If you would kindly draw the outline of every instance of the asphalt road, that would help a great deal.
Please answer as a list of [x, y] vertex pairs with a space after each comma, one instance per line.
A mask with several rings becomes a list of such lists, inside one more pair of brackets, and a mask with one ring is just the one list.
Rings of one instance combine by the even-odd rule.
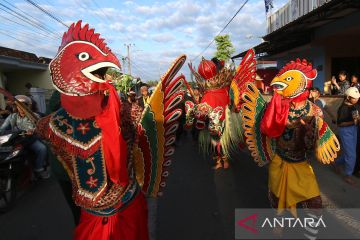
[[158, 219], [157, 235], [159, 240], [181, 240], [185, 239], [190, 240], [200, 239], [213, 240], [221, 240], [234, 239], [234, 212], [235, 208], [264, 208], [269, 207], [269, 203], [267, 199], [267, 172], [266, 168], [259, 168], [249, 157], [249, 155], [243, 153], [234, 155], [231, 162], [231, 167], [225, 170], [221, 169], [214, 171], [211, 167], [212, 162], [209, 157], [198, 153], [196, 145], [191, 142], [190, 137], [183, 137], [180, 142], [181, 145], [177, 147], [166, 189], [163, 196], [158, 201]]
[[0, 214], [0, 239], [3, 240], [60, 240], [71, 239], [72, 231], [74, 225], [71, 212], [55, 179], [53, 178], [44, 181], [38, 182], [25, 189], [18, 198], [15, 207], [5, 214]]
[[[221, 169], [215, 171], [211, 169], [211, 162], [209, 156], [201, 156], [198, 152], [189, 135], [183, 138], [178, 147], [174, 157], [164, 196], [158, 199], [156, 221], [152, 217], [157, 240], [227, 240], [234, 239], [234, 214], [235, 208], [266, 208], [270, 206], [267, 197], [267, 169], [258, 167], [247, 153], [239, 153], [232, 156], [231, 168], [225, 170]], [[70, 211], [55, 179], [52, 179], [32, 185], [18, 199], [15, 207], [10, 212], [0, 215], [0, 240], [62, 240], [71, 239], [74, 225]], [[332, 208], [343, 207], [359, 207], [360, 188], [349, 186], [338, 176], [333, 173], [329, 167], [324, 167], [314, 163], [314, 169], [317, 174], [325, 205]], [[355, 223], [355, 228], [360, 225]]]

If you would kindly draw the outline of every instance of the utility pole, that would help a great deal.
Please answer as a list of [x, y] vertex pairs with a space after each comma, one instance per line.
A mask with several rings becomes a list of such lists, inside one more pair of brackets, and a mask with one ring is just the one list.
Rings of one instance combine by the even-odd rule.
[[[194, 78], [193, 74], [193, 73], [194, 72], [190, 71], [191, 80], [192, 84], [194, 81], [193, 76]], [[190, 61], [190, 65], [192, 68], [192, 61]]]
[[123, 74], [125, 74], [125, 63], [126, 57], [122, 57], [121, 59], [122, 61], [122, 65], [123, 67], [122, 66], [123, 70]]
[[159, 81], [161, 80], [161, 74], [160, 65], [160, 61], [158, 65]]
[[127, 49], [127, 53], [128, 67], [128, 73], [131, 77], [131, 60], [130, 51], [130, 47], [135, 46], [135, 44], [131, 43], [129, 44], [124, 44], [124, 47], [125, 45]]

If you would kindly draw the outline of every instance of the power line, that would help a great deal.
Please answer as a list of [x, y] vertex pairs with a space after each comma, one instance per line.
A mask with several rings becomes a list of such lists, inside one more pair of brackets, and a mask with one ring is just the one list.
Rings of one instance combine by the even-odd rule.
[[[19, 8], [15, 5], [6, 0], [1, 0], [6, 3], [10, 6], [16, 9], [24, 14], [29, 17], [33, 19], [35, 21], [32, 21], [36, 23], [40, 26], [47, 25], [45, 24], [41, 24], [37, 22], [39, 22], [38, 19], [37, 19], [26, 12]], [[55, 30], [50, 27], [48, 27], [49, 30], [53, 31]]]
[[141, 70], [149, 75], [151, 75], [153, 74], [148, 71], [142, 68], [140, 65], [134, 63], [136, 62], [132, 61], [132, 64], [137, 67], [137, 68]]
[[49, 0], [45, 0], [46, 3], [51, 6], [53, 3], [52, 4]]
[[22, 14], [12, 9], [5, 5], [0, 3], [0, 9], [8, 14], [13, 16], [24, 22], [28, 23], [30, 25], [47, 33], [54, 34], [55, 34], [54, 32], [50, 30], [28, 18]]
[[238, 14], [247, 3], [250, 0], [246, 0], [237, 11], [234, 15], [222, 29], [212, 40], [203, 51], [194, 58], [191, 60], [194, 61], [206, 51], [212, 44], [215, 40], [215, 38], [221, 34], [233, 20]]
[[69, 28], [69, 26], [62, 21], [62, 20], [55, 16], [51, 13], [43, 8], [39, 5], [31, 0], [26, 0], [27, 2], [37, 8], [44, 13], [53, 19], [61, 24], [67, 28]]
[[77, 0], [75, 0], [74, 3], [81, 8], [84, 8], [85, 9], [94, 11], [95, 15], [93, 15], [95, 18], [96, 19], [100, 22], [101, 22], [105, 19], [99, 17], [101, 16], [96, 13], [96, 9], [92, 9], [87, 6], [81, 2], [80, 2]]
[[30, 45], [34, 47], [38, 47], [30, 43], [24, 41], [15, 37], [14, 37], [11, 35], [5, 32], [0, 31], [0, 34], [2, 34], [9, 37], [21, 42], [25, 43], [26, 45]]
[[151, 77], [151, 75], [145, 73], [140, 70], [135, 66], [134, 67], [136, 71], [137, 69], [136, 73], [137, 72], [139, 77], [143, 78], [147, 79], [145, 78], [149, 79], [153, 79], [153, 77]]
[[[27, 26], [24, 24], [18, 22], [12, 19], [10, 19], [4, 16], [0, 15], [0, 17], [10, 22], [14, 23], [18, 25], [26, 28], [29, 29], [28, 26]], [[34, 33], [41, 35], [45, 37], [50, 37], [54, 39], [55, 40], [57, 40], [61, 37], [56, 37], [51, 35], [47, 35], [41, 32], [40, 32], [33, 30], [33, 34]]]
[[103, 13], [105, 21], [107, 19], [111, 25], [112, 21], [108, 16], [109, 15], [105, 15], [107, 14], [103, 11], [103, 8], [98, 5], [95, 0], [91, 0], [92, 3]]
[[[152, 79], [151, 74], [138, 66], [139, 65], [134, 64], [133, 60], [132, 62], [131, 60], [132, 67], [133, 67], [137, 70], [136, 72], [138, 73], [139, 77], [145, 78]], [[128, 63], [130, 62], [128, 60], [127, 57], [120, 55], [122, 54], [115, 53], [115, 55], [116, 55], [123, 60], [123, 64]]]
[[[153, 75], [154, 77], [154, 75], [158, 75], [158, 78], [161, 78], [163, 72], [160, 71], [160, 65], [159, 63], [159, 68], [157, 69], [153, 69], [153, 70], [149, 72], [150, 71], [145, 70], [142, 68], [140, 68], [144, 70], [142, 71], [145, 71], [150, 77], [151, 75], [150, 79], [154, 79]], [[138, 62], [140, 61], [144, 63], [147, 63], [144, 61], [141, 60], [143, 59], [139, 59], [135, 60]], [[162, 63], [166, 63], [168, 65], [170, 64], [166, 61], [162, 61]], [[138, 67], [139, 69], [139, 65], [137, 65]], [[156, 76], [155, 78], [157, 78]]]
[[[12, 28], [13, 27], [7, 24], [6, 23], [5, 27], [7, 26], [11, 28], [3, 28], [5, 26], [1, 26], [0, 29], [6, 32], [11, 32], [11, 34], [17, 34], [21, 35], [26, 38], [31, 38], [35, 40], [38, 40], [39, 38], [39, 34], [41, 33], [36, 33], [32, 32], [24, 31], [17, 29]], [[46, 35], [42, 35], [45, 37], [46, 37]]]
[[[153, 78], [151, 76], [152, 74], [143, 69], [138, 65], [134, 63], [134, 61], [131, 62], [132, 65], [137, 71], [138, 72], [145, 77], [148, 77], [149, 79]], [[128, 62], [128, 60], [126, 57], [125, 60], [126, 61]]]
[[147, 77], [151, 78], [151, 74], [143, 69], [141, 68], [137, 65], [132, 62], [132, 65], [137, 71], [138, 72], [145, 76], [146, 77]]

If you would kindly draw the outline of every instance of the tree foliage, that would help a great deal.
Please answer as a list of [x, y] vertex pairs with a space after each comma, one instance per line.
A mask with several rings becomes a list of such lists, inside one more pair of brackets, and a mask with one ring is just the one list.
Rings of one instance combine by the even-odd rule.
[[220, 35], [215, 37], [215, 40], [217, 48], [215, 55], [215, 57], [219, 59], [219, 60], [223, 60], [226, 61], [230, 59], [235, 50], [228, 34], [224, 35]]
[[115, 86], [117, 90], [123, 92], [125, 94], [135, 85], [133, 79], [134, 81], [133, 77], [127, 74], [123, 74], [119, 80], [118, 78], [115, 82]]
[[107, 72], [107, 74], [111, 76], [111, 79], [117, 91], [119, 91], [125, 94], [131, 89], [135, 86], [136, 82], [136, 78], [135, 80], [131, 75], [125, 74], [123, 74], [115, 69], [109, 69]]
[[157, 80], [150, 80], [145, 83], [149, 86], [158, 86], [156, 85], [160, 82]]

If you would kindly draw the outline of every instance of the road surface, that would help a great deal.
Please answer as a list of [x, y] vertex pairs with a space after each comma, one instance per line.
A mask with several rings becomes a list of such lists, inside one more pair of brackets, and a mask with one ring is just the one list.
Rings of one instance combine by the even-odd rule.
[[[211, 169], [211, 162], [208, 156], [203, 156], [198, 153], [197, 148], [192, 142], [190, 136], [185, 136], [178, 145], [170, 171], [164, 196], [158, 199], [156, 217], [152, 217], [154, 232], [158, 240], [226, 240], [234, 239], [234, 214], [235, 208], [266, 208], [270, 206], [267, 197], [267, 167], [259, 168], [249, 156], [248, 153], [236, 153], [231, 160], [231, 168], [225, 170], [221, 169], [216, 171]], [[0, 240], [63, 240], [71, 238], [74, 225], [70, 210], [65, 201], [56, 180], [52, 179], [33, 185], [24, 192], [18, 199], [15, 207], [10, 212], [0, 215]], [[352, 208], [360, 206], [360, 188], [347, 185], [341, 178], [332, 172], [330, 167], [314, 163], [314, 167], [325, 202], [325, 207], [338, 208]], [[356, 221], [353, 226], [358, 226]]]

